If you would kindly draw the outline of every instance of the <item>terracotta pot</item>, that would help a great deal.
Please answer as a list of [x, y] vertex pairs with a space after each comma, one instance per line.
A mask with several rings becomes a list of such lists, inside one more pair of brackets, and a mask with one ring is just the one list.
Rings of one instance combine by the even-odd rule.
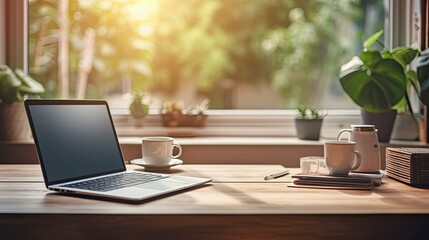
[[0, 103], [0, 140], [15, 140], [30, 139], [32, 136], [30, 127], [28, 121], [23, 102], [15, 102], [17, 103], [10, 104]]
[[162, 122], [163, 126], [172, 127], [204, 127], [206, 124], [207, 118], [208, 116], [203, 114], [191, 115], [187, 115], [171, 113], [161, 114], [162, 120]]
[[166, 113], [161, 115], [162, 121], [163, 126], [172, 127], [177, 127], [179, 126], [181, 114], [175, 113]]

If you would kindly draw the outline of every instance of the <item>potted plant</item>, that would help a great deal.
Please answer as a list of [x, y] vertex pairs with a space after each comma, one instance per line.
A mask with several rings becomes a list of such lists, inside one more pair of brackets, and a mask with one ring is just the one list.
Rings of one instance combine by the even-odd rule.
[[206, 122], [207, 116], [205, 112], [208, 108], [209, 104], [209, 100], [205, 99], [199, 104], [191, 106], [187, 106], [182, 113], [181, 124], [179, 125], [186, 126], [201, 127], [205, 126]]
[[205, 98], [200, 104], [196, 105], [184, 105], [183, 101], [175, 102], [165, 102], [161, 110], [162, 122], [164, 126], [173, 127], [185, 126], [192, 127], [202, 127], [206, 125], [207, 116], [204, 111], [207, 110], [209, 105], [209, 100]]
[[0, 140], [9, 140], [26, 139], [31, 138], [31, 131], [28, 122], [23, 103], [22, 102], [25, 98], [34, 97], [38, 97], [46, 91], [43, 86], [19, 69], [13, 70], [6, 65], [0, 65], [0, 121], [2, 125], [0, 128]]
[[180, 122], [181, 117], [184, 103], [182, 101], [178, 102], [172, 102], [174, 101], [170, 102], [167, 102], [163, 103], [162, 109], [161, 109], [162, 123], [164, 126], [173, 127], [178, 127]]
[[[363, 49], [359, 56], [355, 56], [347, 63], [341, 67], [339, 75], [340, 82], [344, 90], [354, 102], [362, 108], [362, 116], [364, 124], [372, 124], [376, 126], [380, 142], [389, 142], [397, 111], [399, 109], [411, 109], [408, 92], [411, 86], [415, 89], [420, 97], [420, 91], [419, 84], [415, 71], [411, 70], [409, 64], [419, 55], [419, 50], [408, 47], [398, 47], [390, 51], [378, 40], [383, 33], [383, 29], [368, 38], [363, 44]], [[381, 47], [381, 49], [370, 48], [374, 43], [378, 43]]]
[[319, 109], [304, 105], [300, 105], [297, 109], [299, 114], [295, 119], [295, 122], [297, 133], [298, 138], [304, 140], [319, 140], [322, 123], [324, 118], [327, 114]]
[[132, 101], [129, 107], [130, 113], [130, 114], [133, 118], [135, 120], [136, 126], [142, 126], [142, 119], [148, 114], [149, 106], [148, 104], [144, 103], [144, 93], [140, 91], [141, 92], [136, 92], [133, 96], [133, 97]]

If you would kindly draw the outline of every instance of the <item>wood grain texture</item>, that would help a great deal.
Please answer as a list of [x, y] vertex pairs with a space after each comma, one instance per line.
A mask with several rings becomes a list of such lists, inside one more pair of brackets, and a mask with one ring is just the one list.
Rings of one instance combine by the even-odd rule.
[[[306, 189], [288, 188], [292, 180], [290, 175], [271, 181], [261, 180], [264, 175], [284, 170], [281, 165], [195, 165], [186, 164], [176, 167], [172, 174], [210, 177], [214, 180], [211, 184], [134, 204], [129, 204], [61, 195], [47, 190], [44, 185], [38, 165], [0, 165], [0, 239], [168, 239], [289, 239], [374, 239], [378, 237], [396, 239], [413, 239], [424, 231], [429, 221], [429, 189], [421, 188], [414, 188], [389, 178], [383, 179], [384, 183], [370, 191]], [[142, 170], [141, 167], [129, 165], [129, 169]], [[297, 173], [299, 169], [290, 169], [292, 174]]]
[[[298, 169], [291, 169], [291, 174], [287, 176], [269, 181], [265, 181], [264, 178], [267, 175], [280, 172], [285, 170], [285, 168], [279, 165], [259, 165], [237, 164], [228, 164], [224, 165], [212, 164], [197, 165], [189, 164], [185, 164], [171, 168], [169, 172], [163, 172], [166, 173], [180, 175], [190, 175], [198, 177], [209, 177], [215, 182], [292, 182], [290, 175], [298, 172]], [[40, 165], [32, 164], [0, 164], [0, 181], [17, 181], [42, 182], [43, 178]], [[144, 171], [144, 168], [136, 165], [127, 165], [127, 170]]]

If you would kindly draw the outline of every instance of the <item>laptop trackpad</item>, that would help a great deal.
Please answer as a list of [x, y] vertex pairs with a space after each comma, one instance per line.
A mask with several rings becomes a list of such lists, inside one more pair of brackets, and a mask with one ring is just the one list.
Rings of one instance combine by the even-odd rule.
[[164, 181], [158, 181], [137, 185], [136, 187], [148, 189], [159, 190], [165, 190], [177, 188], [186, 185], [185, 183], [177, 182], [173, 182], [162, 180]]

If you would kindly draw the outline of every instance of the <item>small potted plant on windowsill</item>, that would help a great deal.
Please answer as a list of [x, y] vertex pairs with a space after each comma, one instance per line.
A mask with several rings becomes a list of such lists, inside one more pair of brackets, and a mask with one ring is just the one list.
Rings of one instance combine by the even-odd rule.
[[324, 118], [327, 114], [321, 110], [310, 106], [301, 105], [297, 108], [299, 115], [295, 117], [295, 122], [297, 133], [298, 138], [304, 140], [319, 140], [322, 123]]
[[33, 79], [23, 71], [19, 69], [13, 70], [6, 65], [0, 65], [0, 124], [1, 122], [0, 131], [0, 140], [10, 140], [27, 139], [31, 138], [31, 131], [24, 108], [23, 100], [30, 97], [35, 97], [39, 98], [45, 91], [44, 87], [39, 83]]
[[179, 126], [183, 108], [184, 103], [181, 101], [178, 102], [165, 102], [162, 107], [161, 112], [162, 122], [163, 126], [172, 127], [177, 127]]
[[193, 106], [186, 106], [183, 101], [177, 102], [168, 102], [164, 103], [161, 112], [163, 126], [174, 127], [204, 127], [208, 116], [204, 113], [208, 108], [209, 101], [206, 98], [201, 104]]
[[136, 92], [133, 96], [133, 99], [129, 107], [130, 113], [130, 114], [135, 121], [135, 125], [138, 127], [142, 126], [142, 122], [144, 117], [148, 115], [149, 105], [144, 102], [144, 96], [145, 96], [143, 92], [139, 91], [140, 92]]

